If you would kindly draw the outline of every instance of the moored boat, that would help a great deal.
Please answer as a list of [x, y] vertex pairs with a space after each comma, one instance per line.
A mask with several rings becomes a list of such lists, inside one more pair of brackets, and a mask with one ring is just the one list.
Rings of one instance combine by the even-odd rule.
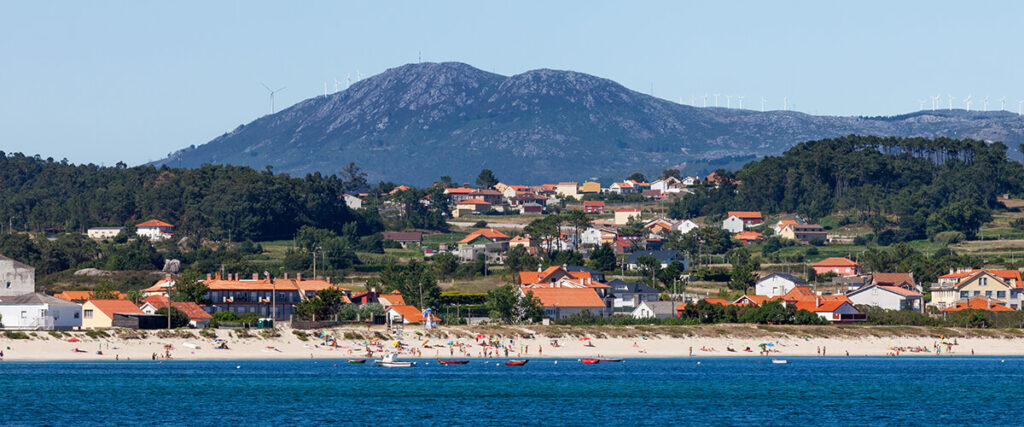
[[583, 358], [582, 360], [581, 358], [581, 362], [585, 364], [597, 364], [601, 362], [599, 359], [589, 358]]
[[469, 363], [469, 360], [446, 360], [436, 359], [437, 363], [444, 365], [464, 365]]
[[362, 364], [366, 362], [366, 359], [349, 359], [348, 358], [347, 363], [354, 364]]
[[622, 359], [607, 359], [603, 358], [601, 359], [597, 359], [602, 363], [616, 363], [621, 362], [624, 360]]
[[506, 362], [505, 363], [506, 366], [521, 366], [525, 365], [528, 361], [529, 360], [510, 360]]
[[788, 364], [788, 362], [787, 360], [779, 359], [772, 359], [771, 363], [774, 364]]
[[388, 353], [383, 356], [381, 360], [375, 360], [375, 362], [378, 366], [385, 367], [410, 367], [415, 366], [416, 362], [412, 362], [398, 361], [396, 353]]

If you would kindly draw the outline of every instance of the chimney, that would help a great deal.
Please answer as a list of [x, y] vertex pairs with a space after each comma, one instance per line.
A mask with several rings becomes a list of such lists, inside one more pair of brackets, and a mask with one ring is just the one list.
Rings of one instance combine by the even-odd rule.
[[326, 281], [330, 286], [331, 282], [331, 277], [329, 276], [326, 277]]
[[215, 275], [216, 280], [221, 280], [221, 274], [220, 272], [216, 272]]
[[296, 279], [297, 281], [301, 281], [302, 279], [302, 275], [301, 273], [297, 273], [296, 275]]
[[254, 281], [259, 279], [259, 274], [257, 273], [253, 273], [252, 276], [252, 280], [254, 280]]
[[284, 273], [284, 279], [287, 280], [288, 278], [288, 273]]
[[821, 305], [821, 301], [820, 297], [817, 297], [815, 298], [816, 302], [816, 307], [820, 307]]

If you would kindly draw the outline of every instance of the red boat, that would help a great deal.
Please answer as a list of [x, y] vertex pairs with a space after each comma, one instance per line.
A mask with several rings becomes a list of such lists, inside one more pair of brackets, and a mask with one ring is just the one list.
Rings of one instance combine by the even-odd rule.
[[585, 364], [597, 364], [601, 362], [602, 361], [598, 359], [588, 358], [583, 358], [582, 360], [581, 358], [581, 362]]
[[444, 360], [436, 359], [437, 363], [444, 365], [464, 365], [469, 363], [469, 360]]
[[506, 362], [505, 363], [506, 366], [521, 366], [525, 365], [528, 361], [529, 360], [510, 360]]
[[597, 359], [602, 363], [616, 363], [621, 362], [624, 360], [622, 359]]

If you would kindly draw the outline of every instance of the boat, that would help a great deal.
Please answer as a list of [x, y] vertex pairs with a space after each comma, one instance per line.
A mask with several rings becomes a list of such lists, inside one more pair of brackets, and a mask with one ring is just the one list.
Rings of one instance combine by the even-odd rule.
[[366, 362], [366, 359], [349, 359], [348, 358], [347, 363], [354, 364], [362, 364]]
[[600, 363], [600, 360], [598, 359], [588, 358], [584, 358], [580, 360], [582, 361], [581, 362], [585, 364], [596, 364]]
[[618, 363], [623, 361], [623, 359], [607, 359], [601, 358], [603, 359], [597, 359], [602, 363]]
[[787, 360], [779, 359], [772, 359], [771, 363], [774, 364], [788, 364], [788, 362]]
[[528, 361], [529, 360], [510, 360], [506, 362], [505, 363], [506, 366], [521, 366], [525, 365]]
[[416, 362], [408, 362], [398, 361], [396, 353], [388, 353], [383, 356], [381, 360], [375, 360], [376, 366], [387, 367], [410, 367], [415, 366]]
[[469, 360], [446, 360], [436, 359], [437, 363], [444, 365], [464, 365], [469, 363]]

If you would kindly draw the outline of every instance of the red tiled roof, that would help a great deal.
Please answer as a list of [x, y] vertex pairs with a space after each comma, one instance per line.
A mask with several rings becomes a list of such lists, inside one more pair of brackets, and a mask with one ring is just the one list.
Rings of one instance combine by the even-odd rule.
[[468, 194], [474, 192], [474, 190], [470, 188], [460, 187], [456, 187], [454, 188], [449, 188], [444, 191], [449, 194]]
[[614, 212], [616, 213], [623, 212], [641, 212], [641, 209], [631, 208], [624, 208], [620, 209], [616, 209]]
[[110, 318], [115, 313], [143, 313], [133, 302], [123, 299], [117, 299], [109, 300], [89, 300], [85, 303], [90, 303]]
[[727, 213], [727, 217], [735, 216], [741, 219], [760, 220], [763, 218], [760, 212], [744, 211], [730, 211]]
[[912, 273], [874, 273], [872, 276], [872, 282], [881, 285], [898, 285], [901, 283], [906, 283], [916, 287], [916, 283]]
[[[172, 307], [185, 313], [192, 321], [202, 321], [211, 319], [213, 317], [194, 302], [172, 302]], [[162, 309], [167, 307], [167, 298], [159, 295], [153, 295], [145, 299], [144, 302], [150, 304], [157, 310]]]
[[[388, 310], [392, 310], [396, 312], [400, 315], [407, 321], [411, 323], [423, 323], [427, 319], [423, 316], [421, 311], [414, 306], [401, 304], [403, 305], [393, 305], [387, 308]], [[439, 321], [440, 319], [435, 316], [431, 315], [434, 320]]]
[[[65, 291], [52, 296], [69, 301], [85, 301], [90, 299], [94, 291]], [[126, 295], [118, 291], [111, 292], [119, 299], [126, 299]]]
[[752, 231], [741, 231], [732, 236], [737, 239], [742, 241], [747, 240], [758, 240], [763, 238], [764, 236], [760, 233]]
[[395, 290], [390, 293], [386, 294], [381, 294], [378, 296], [378, 300], [384, 298], [390, 305], [406, 305], [404, 298], [399, 290]]
[[605, 202], [603, 201], [584, 201], [582, 206], [595, 206], [593, 207], [601, 206], [605, 206]]
[[459, 205], [491, 205], [491, 203], [485, 201], [480, 199], [469, 199], [464, 201], [458, 202]]
[[479, 229], [468, 235], [457, 243], [459, 244], [463, 244], [471, 242], [477, 238], [481, 236], [491, 240], [508, 240], [510, 237], [499, 231], [492, 229]]
[[723, 298], [706, 298], [702, 300], [711, 304], [717, 304], [725, 306], [729, 306], [734, 304], [733, 303]]
[[953, 312], [968, 309], [983, 310], [997, 312], [1012, 312], [1014, 310], [996, 302], [983, 298], [979, 296], [964, 302], [956, 304], [956, 306], [946, 308], [940, 311], [947, 312]]
[[941, 279], [947, 279], [952, 278], [961, 279], [983, 271], [985, 271], [1008, 280], [1013, 279], [1015, 282], [1017, 288], [1024, 288], [1024, 283], [1022, 283], [1021, 274], [1019, 270], [1004, 270], [982, 269], [973, 269], [968, 271], [962, 271], [944, 275], [938, 277]]
[[818, 262], [814, 264], [813, 263], [813, 267], [853, 267], [859, 265], [853, 261], [846, 258], [840, 257], [830, 257]]
[[835, 312], [841, 305], [850, 303], [848, 301], [840, 300], [821, 300], [819, 306], [816, 300], [809, 300], [799, 301], [794, 304], [797, 309], [804, 310], [811, 312]]
[[544, 307], [552, 307], [556, 306], [565, 308], [572, 307], [599, 308], [605, 308], [605, 304], [594, 289], [588, 288], [520, 288], [524, 294], [532, 292], [534, 296], [538, 298]]
[[904, 296], [911, 296], [918, 297], [923, 296], [921, 293], [903, 288], [898, 286], [880, 285], [879, 287]]
[[173, 228], [173, 225], [156, 219], [152, 219], [136, 225], [136, 228], [157, 227], [169, 227]]

